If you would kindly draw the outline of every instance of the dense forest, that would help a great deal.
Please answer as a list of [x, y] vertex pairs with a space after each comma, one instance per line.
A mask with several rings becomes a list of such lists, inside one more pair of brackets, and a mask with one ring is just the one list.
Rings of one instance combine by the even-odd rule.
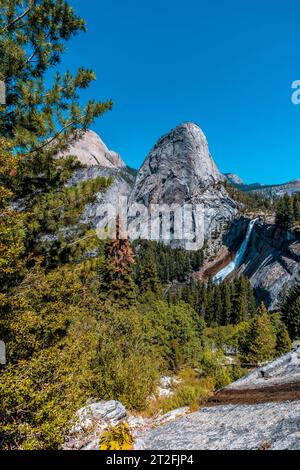
[[[258, 364], [289, 350], [291, 344], [287, 329], [279, 313], [269, 314], [263, 305], [257, 305], [249, 281], [243, 277], [233, 283], [225, 282], [219, 285], [195, 282], [193, 275], [203, 265], [203, 251], [187, 252], [181, 248], [173, 250], [161, 244], [137, 241], [133, 244], [116, 236], [114, 240], [101, 241], [89, 226], [79, 223], [84, 206], [93, 200], [97, 192], [107, 190], [113, 181], [101, 177], [71, 188], [65, 185], [80, 164], [73, 158], [57, 158], [58, 153], [67, 148], [71, 140], [78, 139], [97, 117], [112, 109], [112, 102], [91, 102], [81, 105], [80, 93], [96, 78], [93, 71], [80, 68], [74, 76], [69, 71], [62, 75], [57, 71], [68, 40], [86, 29], [85, 23], [64, 0], [40, 0], [34, 1], [0, 0], [0, 80], [5, 81], [7, 90], [6, 105], [0, 105], [0, 340], [6, 343], [7, 363], [0, 366], [0, 449], [56, 449], [61, 447], [68, 432], [75, 412], [91, 398], [120, 400], [129, 410], [149, 412], [149, 396], [155, 392], [158, 379], [165, 373], [189, 375], [173, 401], [158, 405], [167, 411], [174, 406], [197, 405], [203, 397], [244, 374], [243, 364]], [[300, 335], [300, 291], [295, 288], [283, 307], [283, 316], [292, 339]], [[235, 365], [225, 363], [228, 348], [237, 354]], [[175, 280], [181, 284], [175, 293], [169, 288]], [[53, 82], [49, 86], [49, 74], [53, 72]]]
[[286, 195], [278, 200], [276, 203], [276, 221], [277, 225], [284, 229], [289, 229], [295, 226], [300, 224], [300, 194], [295, 195], [291, 196]]

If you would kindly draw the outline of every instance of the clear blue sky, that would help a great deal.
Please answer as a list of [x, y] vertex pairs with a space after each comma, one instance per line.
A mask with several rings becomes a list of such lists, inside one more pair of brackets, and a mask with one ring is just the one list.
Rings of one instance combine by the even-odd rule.
[[222, 171], [237, 173], [248, 182], [278, 183], [300, 177], [300, 107], [291, 104], [291, 83], [300, 78], [300, 0], [69, 0], [78, 13], [88, 22], [88, 32], [80, 35], [69, 43], [63, 66], [73, 70], [82, 65], [94, 68], [98, 81], [89, 89], [88, 96], [99, 99], [113, 98], [114, 110], [96, 122], [94, 128], [111, 148], [119, 152], [130, 166], [139, 167], [158, 138], [181, 122], [193, 121], [200, 125], [207, 136], [212, 155]]

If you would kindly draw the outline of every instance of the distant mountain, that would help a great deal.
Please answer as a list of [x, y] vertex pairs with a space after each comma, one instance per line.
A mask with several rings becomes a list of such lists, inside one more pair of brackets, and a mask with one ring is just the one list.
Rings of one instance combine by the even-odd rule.
[[228, 182], [233, 186], [243, 191], [252, 193], [256, 192], [272, 197], [280, 197], [286, 194], [291, 195], [295, 194], [300, 192], [300, 178], [286, 183], [273, 185], [264, 185], [260, 183], [246, 184], [237, 174], [229, 173], [224, 175]]
[[228, 182], [235, 186], [241, 186], [245, 185], [244, 181], [236, 174], [232, 173], [226, 173], [228, 174], [224, 174], [225, 178], [229, 181]]

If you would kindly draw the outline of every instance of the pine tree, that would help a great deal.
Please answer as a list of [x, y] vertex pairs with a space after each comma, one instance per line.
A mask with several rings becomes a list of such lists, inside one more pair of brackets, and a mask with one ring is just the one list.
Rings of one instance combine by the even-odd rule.
[[300, 202], [299, 195], [296, 195], [294, 198], [293, 202], [293, 206], [294, 218], [295, 222], [300, 222]]
[[257, 314], [250, 322], [249, 327], [244, 340], [241, 345], [242, 359], [246, 363], [258, 365], [261, 363], [268, 361], [275, 357], [276, 339], [271, 321], [265, 306], [262, 303], [258, 309]]
[[[68, 40], [85, 29], [85, 22], [76, 15], [72, 7], [64, 0], [0, 0], [0, 79], [6, 83], [6, 105], [0, 105], [0, 132], [8, 141], [16, 162], [14, 169], [2, 179], [5, 189], [13, 192], [15, 197], [22, 197], [29, 215], [24, 220], [26, 234], [25, 241], [26, 252], [35, 255], [44, 255], [46, 266], [52, 268], [63, 262], [73, 260], [80, 261], [84, 251], [89, 249], [92, 243], [96, 244], [95, 235], [89, 233], [89, 227], [77, 223], [86, 203], [92, 202], [96, 192], [106, 189], [111, 182], [98, 179], [84, 183], [74, 188], [65, 189], [65, 183], [80, 165], [74, 158], [57, 158], [58, 153], [68, 149], [69, 145], [81, 136], [94, 120], [112, 107], [111, 101], [105, 103], [90, 101], [84, 106], [80, 98], [80, 90], [86, 89], [95, 78], [94, 71], [81, 68], [73, 77], [68, 71], [63, 75], [55, 71], [61, 60]], [[51, 84], [50, 70], [55, 74]], [[69, 231], [64, 231], [63, 227], [68, 227]], [[40, 239], [48, 240], [44, 244]], [[82, 240], [88, 240], [85, 245]]]
[[87, 129], [94, 119], [113, 106], [110, 101], [105, 103], [90, 101], [83, 108], [80, 104], [78, 92], [82, 89], [86, 89], [95, 78], [94, 71], [80, 68], [74, 76], [68, 71], [63, 76], [57, 71], [52, 86], [47, 86], [45, 76], [49, 69], [53, 70], [60, 62], [68, 40], [86, 29], [84, 21], [77, 15], [67, 1], [61, 0], [0, 0], [0, 79], [6, 83], [6, 105], [0, 108], [0, 134], [13, 139], [14, 148], [30, 157], [33, 153], [36, 158], [46, 151], [57, 153], [70, 138], [74, 138], [76, 131]]
[[136, 304], [137, 298], [136, 286], [134, 282], [133, 272], [135, 261], [133, 252], [129, 240], [120, 238], [120, 221], [118, 218], [117, 222], [116, 239], [113, 240], [107, 243], [105, 250], [105, 263], [100, 269], [101, 293], [103, 296], [103, 300], [108, 299], [120, 306], [125, 307], [129, 307]]
[[141, 294], [146, 294], [151, 292], [156, 295], [161, 296], [161, 288], [160, 281], [158, 276], [156, 258], [154, 250], [150, 248], [144, 253], [143, 260], [140, 270], [138, 282], [139, 287]]
[[232, 306], [231, 289], [230, 284], [226, 281], [225, 280], [222, 284], [222, 310], [221, 321], [221, 325], [225, 326], [230, 324], [231, 323], [232, 315]]
[[7, 150], [9, 146], [8, 142], [4, 139], [0, 138], [0, 228], [0, 292], [8, 289], [14, 285], [17, 280], [21, 277], [25, 269], [25, 260], [24, 256], [25, 250], [25, 239], [24, 216], [9, 208], [9, 203], [13, 194], [5, 185], [6, 178], [15, 174], [17, 164], [17, 160]]
[[285, 322], [287, 326], [291, 339], [295, 340], [300, 338], [300, 296], [295, 299], [287, 309], [285, 313]]
[[249, 316], [248, 309], [248, 289], [247, 282], [244, 276], [240, 276], [242, 277], [235, 282], [235, 295], [233, 309], [233, 318], [235, 323], [239, 323], [247, 320]]
[[219, 285], [216, 285], [214, 289], [213, 296], [212, 311], [213, 309], [213, 319], [215, 324], [217, 325], [221, 325], [222, 321], [222, 312], [223, 308], [222, 303], [221, 290]]
[[277, 330], [276, 335], [276, 352], [277, 352], [279, 356], [284, 354], [290, 351], [292, 346], [291, 340], [286, 326], [281, 322]]

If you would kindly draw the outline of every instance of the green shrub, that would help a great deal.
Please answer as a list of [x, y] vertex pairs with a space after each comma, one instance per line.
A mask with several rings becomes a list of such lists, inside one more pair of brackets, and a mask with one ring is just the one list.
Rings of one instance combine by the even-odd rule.
[[117, 426], [109, 428], [108, 430], [103, 433], [100, 439], [100, 450], [112, 450], [110, 451], [117, 450], [133, 450], [133, 438], [130, 431], [129, 427], [127, 423], [122, 423]]

